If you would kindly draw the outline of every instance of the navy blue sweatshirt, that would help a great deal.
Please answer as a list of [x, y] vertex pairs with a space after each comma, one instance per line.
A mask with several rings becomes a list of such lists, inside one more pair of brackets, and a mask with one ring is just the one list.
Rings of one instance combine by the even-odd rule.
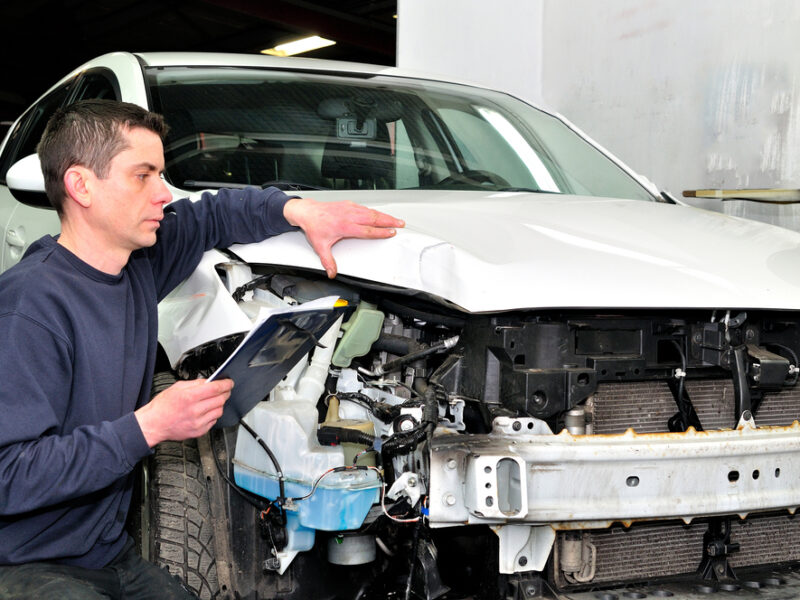
[[127, 539], [124, 526], [130, 502], [134, 465], [150, 453], [133, 411], [149, 400], [157, 343], [157, 303], [192, 272], [207, 249], [257, 241], [293, 229], [282, 215], [288, 197], [277, 189], [220, 192], [193, 203], [185, 199], [167, 206], [155, 246], [134, 252], [120, 275], [112, 276], [92, 268], [48, 236], [33, 243], [20, 263], [0, 276], [0, 566], [45, 560], [94, 568], [102, 567], [115, 557]]

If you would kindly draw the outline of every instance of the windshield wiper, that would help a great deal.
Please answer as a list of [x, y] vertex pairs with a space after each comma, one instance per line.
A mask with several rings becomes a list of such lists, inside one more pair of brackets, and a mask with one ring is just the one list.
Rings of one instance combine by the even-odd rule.
[[303, 183], [283, 180], [271, 180], [261, 184], [261, 188], [274, 187], [284, 191], [295, 191], [312, 190], [325, 191], [331, 189], [325, 187], [315, 186]]
[[[189, 188], [187, 187], [202, 189], [210, 188], [217, 189], [225, 188], [234, 189], [243, 189], [249, 187], [260, 187], [253, 184], [248, 184], [229, 182], [206, 181], [198, 180], [184, 180], [182, 187]], [[269, 187], [275, 187], [284, 191], [292, 191], [313, 190], [324, 191], [331, 188], [319, 187], [302, 183], [276, 180], [266, 182], [260, 185], [262, 189]]]
[[238, 189], [242, 189], [253, 186], [230, 182], [202, 181], [203, 180], [184, 180], [182, 187], [187, 188], [189, 187], [203, 189], [210, 188], [219, 189], [223, 188]]
[[529, 188], [527, 187], [504, 187], [493, 191], [508, 192], [527, 192], [532, 193], [555, 194], [562, 194], [562, 192], [549, 190]]

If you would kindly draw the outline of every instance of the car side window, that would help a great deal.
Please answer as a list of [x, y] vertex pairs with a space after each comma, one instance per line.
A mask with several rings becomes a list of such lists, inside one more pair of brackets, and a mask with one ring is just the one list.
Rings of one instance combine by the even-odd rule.
[[[15, 162], [35, 152], [50, 116], [61, 106], [85, 99], [120, 99], [119, 87], [112, 73], [105, 69], [97, 69], [83, 74], [79, 79], [72, 79], [43, 98], [26, 113], [12, 132], [0, 160], [0, 182], [5, 183], [6, 172]], [[45, 195], [35, 194], [26, 197], [25, 203], [46, 208], [52, 208]]]
[[80, 79], [73, 95], [69, 101], [69, 105], [79, 100], [90, 99], [101, 99], [118, 100], [120, 95], [119, 92], [119, 87], [113, 74], [109, 71], [105, 69], [97, 69], [85, 73]]
[[57, 108], [61, 106], [68, 96], [73, 82], [67, 84], [58, 88], [43, 98], [28, 110], [20, 120], [10, 135], [0, 160], [0, 181], [6, 183], [5, 179], [8, 169], [16, 162], [22, 158], [34, 153], [49, 118]]

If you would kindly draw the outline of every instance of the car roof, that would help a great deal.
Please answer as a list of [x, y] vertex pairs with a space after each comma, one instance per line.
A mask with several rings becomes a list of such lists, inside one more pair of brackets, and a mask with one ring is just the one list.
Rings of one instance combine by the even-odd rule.
[[202, 66], [227, 66], [280, 69], [367, 75], [383, 75], [412, 78], [461, 84], [484, 89], [490, 89], [478, 83], [425, 72], [382, 65], [296, 57], [279, 57], [257, 54], [214, 53], [206, 52], [137, 52], [133, 53], [147, 66], [153, 67]]

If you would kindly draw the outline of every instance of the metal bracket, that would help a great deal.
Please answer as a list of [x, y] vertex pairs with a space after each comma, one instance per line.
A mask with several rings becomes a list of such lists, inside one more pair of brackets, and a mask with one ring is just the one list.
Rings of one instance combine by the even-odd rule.
[[729, 555], [740, 550], [739, 543], [730, 543], [730, 518], [724, 519], [712, 519], [707, 532], [704, 537], [704, 557], [699, 568], [699, 572], [704, 579], [719, 581], [737, 579], [735, 573], [728, 560]]
[[542, 571], [545, 567], [556, 537], [555, 530], [549, 526], [508, 525], [493, 528], [499, 539], [499, 572], [508, 574], [517, 572]]
[[525, 575], [518, 575], [508, 580], [509, 593], [506, 596], [506, 600], [531, 600], [544, 597], [544, 586], [542, 578], [537, 575], [527, 574]]

